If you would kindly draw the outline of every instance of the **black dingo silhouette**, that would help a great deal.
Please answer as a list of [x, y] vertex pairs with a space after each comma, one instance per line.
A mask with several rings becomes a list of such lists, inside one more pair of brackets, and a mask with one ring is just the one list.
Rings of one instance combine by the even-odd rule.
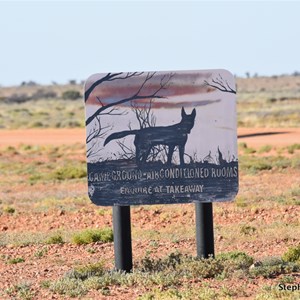
[[183, 165], [184, 161], [185, 146], [187, 141], [188, 135], [191, 131], [194, 125], [196, 113], [195, 107], [190, 115], [187, 114], [182, 106], [181, 113], [182, 120], [175, 125], [167, 126], [149, 127], [137, 130], [130, 130], [118, 132], [112, 134], [107, 137], [104, 143], [104, 146], [112, 140], [122, 138], [129, 135], [135, 135], [134, 143], [136, 150], [136, 160], [137, 164], [145, 163], [151, 151], [152, 147], [159, 145], [168, 145], [168, 154], [167, 163], [171, 165], [172, 158], [174, 150], [177, 145], [179, 149], [180, 164]]

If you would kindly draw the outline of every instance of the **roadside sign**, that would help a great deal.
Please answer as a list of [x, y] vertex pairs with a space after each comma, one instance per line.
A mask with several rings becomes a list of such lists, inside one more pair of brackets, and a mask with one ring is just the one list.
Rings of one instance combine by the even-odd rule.
[[85, 84], [86, 130], [88, 176], [88, 190], [90, 198], [95, 204], [109, 206], [120, 205], [163, 204], [179, 203], [228, 201], [233, 199], [238, 191], [238, 171], [235, 82], [232, 74], [225, 70], [204, 70], [200, 71], [109, 73], [92, 75]]

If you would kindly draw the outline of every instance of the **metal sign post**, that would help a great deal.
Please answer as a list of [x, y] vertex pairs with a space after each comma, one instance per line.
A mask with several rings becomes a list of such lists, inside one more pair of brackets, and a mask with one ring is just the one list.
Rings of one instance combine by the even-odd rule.
[[116, 270], [120, 271], [131, 272], [133, 264], [132, 263], [132, 252], [131, 231], [130, 208], [130, 206], [113, 206], [113, 222], [114, 242], [115, 262], [115, 266]]
[[213, 219], [213, 208], [212, 203], [205, 203], [195, 202], [196, 222], [196, 233], [197, 255], [198, 258], [205, 258], [214, 257], [215, 253], [214, 252], [214, 242]]
[[89, 197], [95, 205], [113, 206], [114, 243], [116, 269], [128, 272], [132, 269], [132, 253], [130, 219], [130, 205], [146, 205], [192, 203], [196, 202], [196, 233], [198, 257], [214, 256], [213, 218], [211, 202], [233, 201], [238, 191], [238, 156], [236, 118], [236, 93], [234, 76], [228, 71], [220, 69], [216, 70], [148, 72], [122, 72], [95, 74], [89, 77], [85, 85], [86, 133], [88, 184]]

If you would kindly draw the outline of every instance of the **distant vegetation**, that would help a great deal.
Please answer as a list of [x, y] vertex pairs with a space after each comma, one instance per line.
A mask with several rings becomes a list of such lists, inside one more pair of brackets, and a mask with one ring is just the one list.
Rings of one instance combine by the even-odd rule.
[[68, 90], [62, 93], [62, 99], [67, 100], [76, 100], [83, 97], [81, 96], [80, 92], [73, 90]]
[[238, 127], [299, 127], [300, 105], [300, 75], [295, 71], [294, 76], [251, 77], [247, 78], [237, 78], [237, 94], [238, 104], [237, 108], [238, 114]]
[[45, 86], [40, 85], [32, 81], [28, 82], [23, 82], [20, 86], [10, 87], [4, 87], [0, 88], [0, 128], [10, 129], [37, 128], [76, 128], [84, 126], [84, 106], [82, 98], [83, 87], [81, 84], [77, 84], [75, 80], [70, 80], [69, 85], [59, 85], [53, 81], [53, 85]]
[[[70, 80], [67, 85], [60, 85], [55, 82], [48, 86], [42, 86], [33, 81], [24, 82], [19, 86], [0, 88], [0, 128], [12, 129], [23, 128], [65, 128], [84, 127], [85, 120], [83, 94], [83, 82], [77, 83], [76, 80]], [[300, 105], [300, 72], [296, 71], [291, 75], [287, 75], [264, 77], [254, 74], [246, 73], [246, 78], [237, 78], [237, 101], [238, 123], [238, 127], [299, 127]]]

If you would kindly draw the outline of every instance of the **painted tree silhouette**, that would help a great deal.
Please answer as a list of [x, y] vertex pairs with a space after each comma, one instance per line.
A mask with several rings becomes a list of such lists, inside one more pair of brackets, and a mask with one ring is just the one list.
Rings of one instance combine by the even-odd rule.
[[[132, 109], [135, 115], [139, 125], [139, 129], [142, 129], [156, 126], [156, 118], [152, 110], [154, 99], [150, 99], [148, 102], [143, 105], [134, 103], [134, 101], [131, 105]], [[163, 162], [167, 161], [167, 145], [157, 145], [152, 147], [148, 156], [148, 161], [154, 161], [159, 159]], [[116, 141], [120, 148], [122, 152], [119, 152], [119, 156], [123, 159], [131, 159], [135, 157], [136, 153], [134, 147], [128, 146], [126, 142], [124, 137], [122, 140]], [[129, 130], [132, 130], [130, 123], [128, 126]]]
[[223, 92], [226, 92], [236, 94], [236, 90], [235, 90], [231, 87], [230, 86], [227, 80], [223, 79], [223, 78], [219, 73], [219, 76], [215, 78], [211, 79], [211, 82], [209, 82], [206, 80], [204, 80], [204, 85], [212, 87]]
[[86, 126], [90, 127], [86, 140], [87, 146], [87, 157], [90, 158], [96, 156], [102, 150], [99, 141], [105, 138], [106, 134], [111, 130], [111, 126], [102, 126], [101, 121], [101, 116], [107, 115], [112, 116], [120, 116], [126, 114], [117, 107], [126, 103], [144, 99], [154, 99], [165, 98], [161, 92], [167, 88], [173, 75], [172, 73], [162, 76], [160, 79], [159, 85], [149, 92], [146, 88], [153, 82], [156, 72], [146, 72], [148, 73], [141, 72], [123, 73], [109, 73], [92, 84], [85, 92], [85, 102], [87, 102], [94, 91], [96, 87], [110, 81], [121, 80], [126, 80], [135, 77], [145, 76], [137, 90], [132, 95], [107, 104], [98, 97], [96, 97], [100, 107], [90, 116], [86, 120]]

